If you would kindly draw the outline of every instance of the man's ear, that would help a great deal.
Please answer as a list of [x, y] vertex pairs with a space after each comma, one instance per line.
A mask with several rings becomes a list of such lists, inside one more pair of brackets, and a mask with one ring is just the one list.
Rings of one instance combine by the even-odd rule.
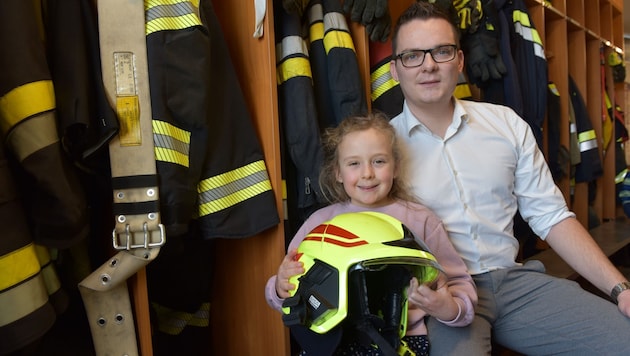
[[395, 60], [391, 60], [390, 63], [390, 73], [393, 79], [399, 82], [397, 73], [396, 68], [396, 62]]

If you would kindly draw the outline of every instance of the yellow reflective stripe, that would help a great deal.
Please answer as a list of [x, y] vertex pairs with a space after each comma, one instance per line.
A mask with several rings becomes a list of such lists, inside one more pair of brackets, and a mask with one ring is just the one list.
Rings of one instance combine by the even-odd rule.
[[349, 33], [341, 31], [333, 30], [334, 31], [329, 31], [325, 34], [324, 39], [324, 47], [327, 54], [334, 48], [345, 48], [350, 49], [354, 52], [355, 51], [352, 39]]
[[528, 14], [522, 11], [513, 11], [513, 20], [515, 28], [515, 32], [521, 35], [525, 40], [533, 43], [534, 51], [535, 55], [545, 60], [546, 60], [543, 47], [542, 41], [540, 36], [536, 29], [532, 25], [530, 20]]
[[592, 140], [596, 138], [596, 134], [594, 130], [591, 130], [593, 129], [582, 132], [581, 131], [578, 135], [578, 141], [581, 142], [586, 142], [584, 141]]
[[378, 99], [381, 95], [399, 84], [396, 82], [391, 75], [390, 68], [390, 61], [382, 65], [371, 73], [371, 100], [374, 101]]
[[40, 265], [35, 250], [35, 245], [32, 243], [21, 248], [4, 255], [0, 257], [0, 280], [0, 291], [18, 284], [37, 274], [40, 270]]
[[48, 294], [43, 279], [40, 275], [36, 276], [10, 289], [6, 290], [0, 292], [0, 327], [7, 325], [24, 317], [30, 314], [48, 302]]
[[325, 31], [324, 40], [324, 47], [327, 54], [334, 48], [347, 48], [355, 51], [352, 39], [349, 32], [345, 18], [342, 14], [334, 12], [324, 15], [324, 27]]
[[[615, 184], [618, 184], [624, 182], [629, 169], [625, 168], [615, 176]], [[629, 181], [628, 183], [630, 183]]]
[[4, 134], [6, 133], [13, 127], [23, 120], [37, 114], [55, 109], [55, 97], [53, 84], [51, 80], [44, 80], [26, 84], [18, 87], [12, 90], [0, 98], [0, 128]]
[[292, 78], [301, 76], [305, 77], [312, 78], [312, 74], [309, 59], [301, 57], [294, 58], [290, 58], [281, 63], [277, 71], [277, 84], [280, 85], [285, 82]]
[[181, 333], [185, 327], [189, 325], [199, 327], [205, 327], [209, 326], [209, 317], [210, 303], [206, 302], [201, 305], [200, 309], [193, 313], [182, 312], [154, 303], [152, 305], [158, 317], [158, 327], [160, 331], [170, 335], [177, 335]]
[[579, 133], [578, 136], [579, 148], [580, 152], [584, 152], [593, 149], [597, 148], [598, 146], [596, 138], [596, 134], [594, 130], [589, 130]]
[[309, 38], [312, 43], [319, 40], [323, 40], [324, 36], [323, 10], [323, 9], [321, 4], [317, 4], [310, 7], [308, 12], [309, 24]]
[[270, 190], [271, 186], [264, 161], [260, 160], [229, 172], [224, 173], [201, 181], [198, 186], [199, 200], [199, 216], [201, 217], [225, 209]]
[[454, 96], [459, 99], [472, 97], [472, 93], [468, 84], [466, 83], [460, 83], [459, 85], [458, 83], [454, 91]]
[[166, 30], [176, 30], [188, 28], [201, 25], [201, 21], [198, 14], [198, 1], [156, 0], [145, 0], [145, 7], [146, 35], [159, 31]]
[[612, 104], [609, 96], [606, 91], [604, 91], [605, 99], [605, 103], [607, 108], [610, 109], [612, 108]]
[[189, 168], [190, 132], [181, 129], [167, 122], [156, 120], [152, 120], [153, 134], [155, 155], [157, 161], [172, 163], [181, 165]]
[[15, 153], [20, 162], [32, 154], [41, 149], [51, 145], [59, 141], [57, 130], [56, 118], [55, 111], [47, 111], [22, 122], [12, 130], [7, 138], [8, 143]]
[[555, 95], [556, 96], [560, 96], [559, 90], [558, 90], [556, 85], [554, 84], [556, 83], [549, 83], [548, 86], [549, 90], [550, 88], [551, 93]]

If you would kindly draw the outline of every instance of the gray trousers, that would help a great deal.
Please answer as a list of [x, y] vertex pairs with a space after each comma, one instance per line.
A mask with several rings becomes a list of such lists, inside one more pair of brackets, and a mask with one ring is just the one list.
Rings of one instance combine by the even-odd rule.
[[490, 272], [473, 276], [477, 289], [479, 300], [474, 321], [471, 325], [462, 328], [446, 326], [433, 318], [429, 318], [428, 324], [431, 355], [491, 355], [491, 341], [523, 354], [530, 355], [630, 355], [630, 319], [621, 314], [616, 305], [581, 288], [579, 284], [573, 281], [552, 277], [544, 273], [544, 267], [540, 261], [531, 261], [522, 266]]

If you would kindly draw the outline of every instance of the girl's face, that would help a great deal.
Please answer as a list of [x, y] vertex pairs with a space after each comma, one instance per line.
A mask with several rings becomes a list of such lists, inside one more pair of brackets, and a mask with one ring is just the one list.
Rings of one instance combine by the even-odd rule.
[[337, 175], [337, 181], [343, 184], [345, 192], [350, 196], [352, 204], [365, 207], [379, 207], [390, 203], [392, 199], [388, 195], [393, 185], [393, 181], [397, 174], [392, 149], [392, 144], [386, 135], [372, 128], [366, 130], [349, 133], [343, 138], [338, 148], [339, 164]]

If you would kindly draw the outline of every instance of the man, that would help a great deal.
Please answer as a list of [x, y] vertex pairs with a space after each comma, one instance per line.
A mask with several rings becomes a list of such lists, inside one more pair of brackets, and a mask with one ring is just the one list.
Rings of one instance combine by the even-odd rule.
[[[475, 319], [469, 327], [457, 328], [444, 327], [432, 318], [428, 324], [432, 355], [481, 355], [491, 353], [491, 333], [495, 342], [525, 354], [627, 354], [630, 341], [630, 293], [626, 279], [609, 261], [568, 208], [560, 191], [555, 184], [529, 125], [507, 107], [454, 99], [453, 92], [464, 66], [463, 53], [459, 46], [459, 35], [451, 16], [428, 2], [416, 2], [401, 15], [394, 30], [392, 44], [394, 56], [390, 68], [393, 78], [399, 82], [405, 98], [403, 112], [391, 120], [409, 152], [409, 180], [422, 203], [433, 209], [443, 221], [454, 245], [464, 260], [478, 287], [479, 301]], [[514, 238], [512, 221], [518, 209], [537, 235], [543, 239], [580, 274], [608, 295], [614, 288], [618, 306], [583, 290], [575, 282], [546, 275], [540, 262], [534, 261], [521, 265], [515, 262], [519, 242]]]

